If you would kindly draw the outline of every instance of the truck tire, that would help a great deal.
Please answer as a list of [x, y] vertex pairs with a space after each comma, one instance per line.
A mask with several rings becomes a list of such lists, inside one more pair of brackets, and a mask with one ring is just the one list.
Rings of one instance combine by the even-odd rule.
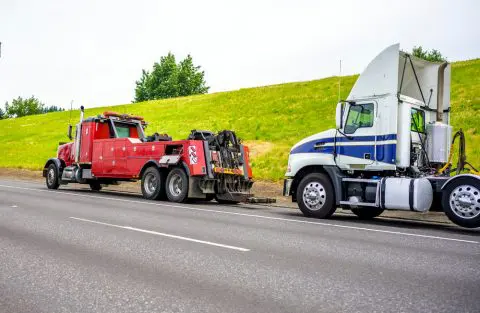
[[298, 206], [304, 215], [308, 217], [314, 217], [324, 219], [329, 218], [336, 210], [333, 187], [327, 175], [320, 173], [312, 173], [305, 176], [298, 185], [296, 193]]
[[183, 203], [188, 200], [188, 186], [189, 182], [188, 177], [184, 170], [180, 168], [173, 168], [169, 173], [166, 180], [166, 194], [168, 199], [172, 202]]
[[150, 167], [145, 170], [142, 176], [141, 183], [141, 188], [143, 196], [146, 199], [153, 200], [157, 200], [161, 199], [165, 197], [165, 184], [164, 173], [160, 172], [156, 167]]
[[101, 186], [100, 182], [96, 181], [93, 181], [89, 182], [89, 185], [92, 191], [100, 191], [102, 188], [102, 184]]
[[465, 176], [467, 177], [460, 177], [454, 180], [443, 190], [442, 199], [442, 205], [445, 213], [452, 222], [460, 226], [468, 228], [475, 228], [480, 227], [480, 181], [476, 178]]
[[384, 210], [385, 209], [374, 207], [367, 207], [365, 208], [352, 208], [351, 211], [358, 217], [363, 220], [367, 220], [372, 219], [382, 214]]
[[60, 184], [59, 183], [58, 170], [57, 166], [53, 163], [51, 164], [50, 164], [47, 170], [46, 180], [46, 184], [48, 189], [58, 189]]

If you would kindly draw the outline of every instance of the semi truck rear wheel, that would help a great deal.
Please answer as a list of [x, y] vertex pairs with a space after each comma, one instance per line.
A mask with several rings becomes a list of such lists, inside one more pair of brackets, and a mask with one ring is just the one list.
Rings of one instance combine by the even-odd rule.
[[166, 194], [168, 199], [173, 202], [182, 203], [187, 201], [188, 197], [188, 177], [184, 170], [180, 168], [173, 168], [169, 173], [166, 180]]
[[368, 219], [372, 219], [382, 214], [384, 210], [385, 209], [373, 207], [366, 207], [364, 208], [352, 208], [351, 211], [357, 216], [361, 219], [368, 220]]
[[442, 197], [442, 205], [445, 213], [452, 222], [460, 226], [470, 228], [475, 228], [480, 227], [480, 181], [476, 178], [465, 176], [467, 177], [460, 177], [454, 180], [444, 189]]
[[144, 198], [151, 200], [157, 200], [165, 197], [165, 184], [164, 173], [160, 172], [157, 168], [153, 167], [149, 167], [142, 175], [141, 186], [142, 193]]
[[336, 210], [333, 187], [327, 175], [320, 173], [312, 173], [307, 175], [301, 180], [296, 192], [298, 205], [303, 214], [308, 217], [325, 218], [329, 218]]
[[48, 189], [58, 189], [59, 187], [59, 182], [58, 171], [57, 166], [53, 163], [51, 164], [50, 164], [47, 170], [46, 180], [46, 184]]

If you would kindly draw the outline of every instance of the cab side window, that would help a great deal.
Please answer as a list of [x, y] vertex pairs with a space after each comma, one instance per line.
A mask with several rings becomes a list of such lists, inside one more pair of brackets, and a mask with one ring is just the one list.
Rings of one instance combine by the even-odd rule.
[[373, 127], [374, 115], [374, 107], [373, 103], [367, 103], [369, 104], [350, 105], [347, 120], [344, 129], [345, 134], [352, 134], [359, 128]]
[[425, 113], [424, 111], [413, 108], [411, 110], [411, 131], [421, 133], [425, 133]]

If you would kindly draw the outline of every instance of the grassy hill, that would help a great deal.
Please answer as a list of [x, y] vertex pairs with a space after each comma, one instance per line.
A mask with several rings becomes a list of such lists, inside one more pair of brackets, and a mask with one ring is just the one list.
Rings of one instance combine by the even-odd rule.
[[[338, 76], [314, 81], [291, 83], [197, 96], [155, 101], [117, 106], [87, 109], [86, 116], [93, 116], [108, 110], [131, 113], [144, 116], [149, 123], [146, 133], [167, 133], [175, 139], [186, 138], [191, 129], [207, 129], [216, 131], [224, 129], [233, 129], [252, 149], [252, 154], [254, 175], [257, 179], [278, 180], [284, 176], [290, 147], [304, 137], [326, 129], [334, 127], [336, 102], [338, 97]], [[48, 158], [55, 156], [58, 142], [67, 140], [66, 133], [70, 112], [58, 112], [0, 121], [0, 167], [7, 167], [33, 169], [41, 169]], [[452, 70], [451, 102], [452, 106], [452, 124], [456, 129], [463, 128], [467, 135], [467, 150], [468, 160], [474, 165], [480, 165], [480, 59], [453, 63]], [[342, 98], [345, 98], [358, 76], [342, 77]], [[79, 110], [72, 112], [72, 121], [77, 122]]]

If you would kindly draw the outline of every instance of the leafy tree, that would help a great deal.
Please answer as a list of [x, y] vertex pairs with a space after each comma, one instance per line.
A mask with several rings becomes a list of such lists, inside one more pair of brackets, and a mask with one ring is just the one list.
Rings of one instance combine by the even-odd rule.
[[172, 53], [168, 53], [168, 55], [161, 58], [159, 63], [155, 61], [151, 73], [143, 69], [141, 79], [136, 81], [135, 96], [134, 102], [139, 102], [149, 100], [178, 97], [179, 96], [186, 96], [196, 94], [203, 94], [208, 92], [209, 88], [206, 84], [204, 77], [204, 71], [201, 71], [201, 66], [194, 66], [192, 57], [189, 55], [183, 60], [177, 64], [175, 57]]
[[203, 94], [207, 93], [209, 89], [206, 85], [204, 78], [204, 71], [200, 71], [200, 66], [194, 66], [192, 58], [189, 54], [184, 60], [180, 62], [179, 66], [178, 81], [178, 91], [180, 96], [184, 96], [196, 94]]
[[24, 99], [20, 97], [12, 100], [11, 105], [7, 102], [5, 105], [6, 109], [6, 113], [8, 117], [20, 117], [29, 115], [38, 114], [44, 113], [44, 104], [42, 103], [36, 98], [33, 96], [27, 99]]
[[5, 118], [6, 116], [3, 110], [0, 108], [0, 120]]
[[412, 50], [412, 55], [419, 58], [429, 61], [434, 62], [444, 62], [447, 60], [446, 59], [439, 51], [435, 49], [429, 50], [424, 50], [421, 45], [417, 47], [415, 46]]
[[64, 111], [66, 110], [60, 107], [58, 107], [54, 105], [53, 106], [47, 107], [44, 108], [42, 113], [46, 113], [55, 112]]

